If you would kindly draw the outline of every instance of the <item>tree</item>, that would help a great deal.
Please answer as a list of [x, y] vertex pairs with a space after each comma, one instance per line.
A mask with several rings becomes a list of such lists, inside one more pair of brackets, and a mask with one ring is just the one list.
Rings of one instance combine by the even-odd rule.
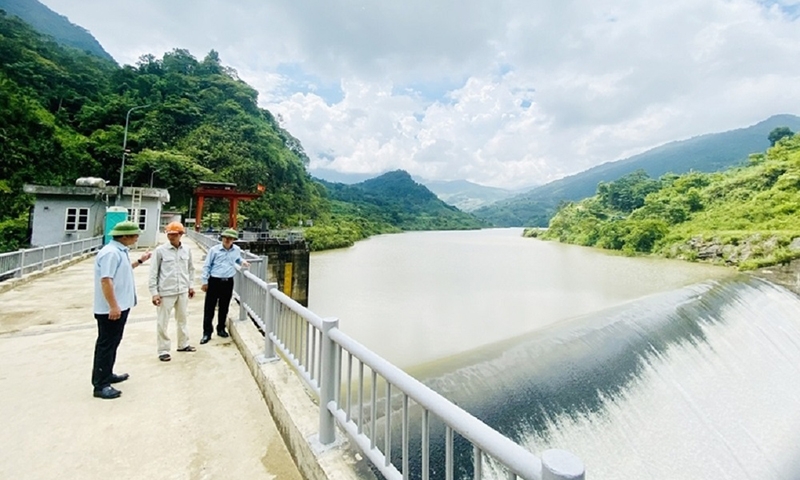
[[787, 127], [777, 127], [770, 132], [768, 136], [769, 141], [771, 146], [775, 146], [776, 143], [783, 138], [793, 136], [794, 132]]
[[643, 205], [645, 197], [649, 194], [659, 190], [661, 187], [660, 181], [652, 179], [643, 169], [639, 169], [612, 182], [602, 182], [598, 185], [597, 194], [604, 206], [624, 212], [629, 213]]

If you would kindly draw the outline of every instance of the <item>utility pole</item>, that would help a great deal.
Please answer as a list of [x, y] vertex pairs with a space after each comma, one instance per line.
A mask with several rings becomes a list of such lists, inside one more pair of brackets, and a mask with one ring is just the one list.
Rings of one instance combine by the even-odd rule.
[[118, 187], [119, 191], [116, 197], [115, 205], [120, 205], [122, 195], [123, 187], [124, 171], [126, 156], [128, 152], [126, 147], [127, 143], [127, 135], [129, 123], [130, 114], [135, 110], [147, 107], [152, 104], [142, 105], [133, 107], [128, 110], [126, 117], [122, 150], [123, 150], [122, 157], [122, 161], [120, 171], [120, 175]]

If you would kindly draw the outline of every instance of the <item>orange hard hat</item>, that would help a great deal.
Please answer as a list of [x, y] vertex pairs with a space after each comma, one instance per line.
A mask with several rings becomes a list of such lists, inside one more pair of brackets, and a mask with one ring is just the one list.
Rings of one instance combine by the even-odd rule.
[[165, 227], [165, 233], [169, 234], [172, 233], [178, 233], [182, 234], [185, 233], [185, 229], [182, 223], [180, 222], [175, 221], [170, 223]]

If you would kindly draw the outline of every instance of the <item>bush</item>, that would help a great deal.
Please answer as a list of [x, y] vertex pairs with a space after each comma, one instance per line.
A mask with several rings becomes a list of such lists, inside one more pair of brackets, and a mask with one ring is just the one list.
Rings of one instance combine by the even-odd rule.
[[667, 223], [661, 220], [643, 220], [636, 222], [630, 222], [632, 223], [630, 232], [626, 235], [623, 250], [646, 253], [652, 252], [654, 245], [668, 233], [669, 229]]
[[26, 217], [21, 218], [17, 218], [0, 221], [0, 252], [8, 252], [29, 247], [28, 226], [28, 221]]

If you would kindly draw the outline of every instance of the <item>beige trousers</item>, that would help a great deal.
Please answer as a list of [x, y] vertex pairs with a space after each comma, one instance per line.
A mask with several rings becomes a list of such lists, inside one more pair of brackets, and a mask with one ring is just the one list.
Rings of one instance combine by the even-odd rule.
[[183, 348], [189, 345], [189, 337], [187, 323], [188, 301], [188, 292], [182, 294], [165, 296], [161, 296], [161, 304], [158, 308], [157, 333], [158, 354], [168, 354], [171, 349], [171, 342], [167, 332], [169, 322], [173, 309], [175, 310], [175, 317], [177, 325], [177, 331], [178, 349]]

